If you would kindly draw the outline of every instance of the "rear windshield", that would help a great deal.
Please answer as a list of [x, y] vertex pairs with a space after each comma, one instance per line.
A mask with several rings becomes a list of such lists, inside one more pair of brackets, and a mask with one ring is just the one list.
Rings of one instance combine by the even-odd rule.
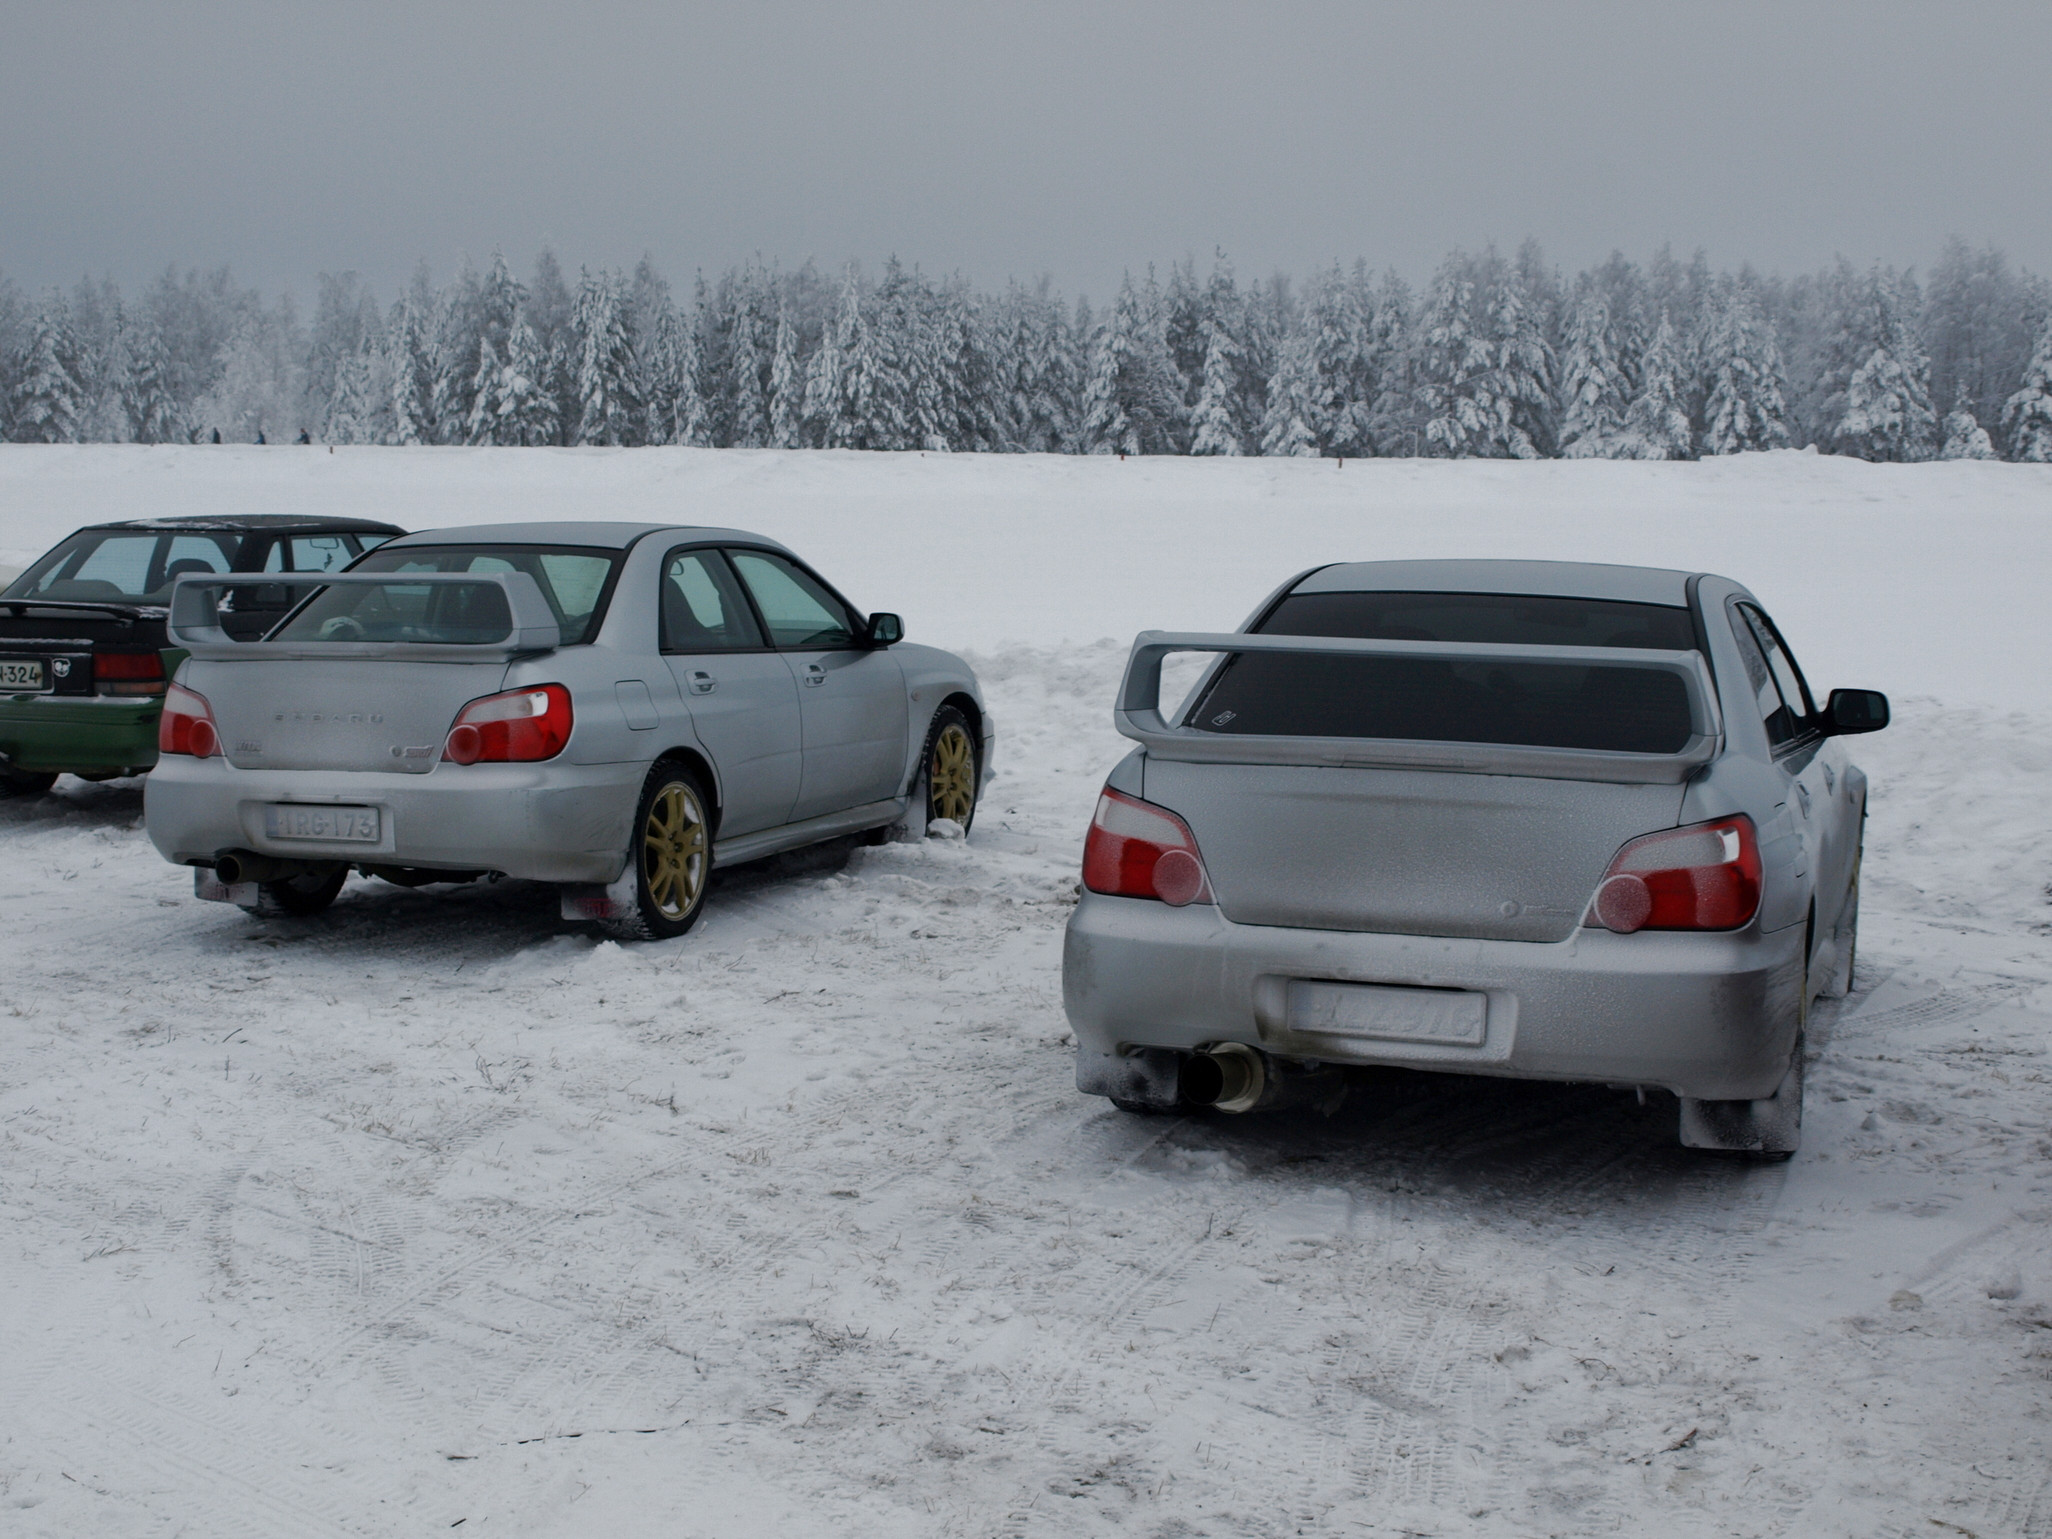
[[[1397, 739], [1652, 753], [1675, 753], [1687, 743], [1692, 730], [1687, 687], [1678, 675], [1653, 668], [1508, 661], [1454, 662], [1430, 659], [1238, 653], [1229, 659], [1185, 718], [1185, 726], [1225, 734]], [[1690, 650], [1695, 644], [1688, 611], [1678, 607], [1517, 595], [1349, 593], [1289, 596], [1257, 628], [1261, 633], [1373, 639]]]
[[[291, 641], [368, 641], [487, 644], [505, 639], [512, 624], [503, 591], [497, 586], [395, 584], [323, 589], [276, 630], [269, 639]], [[525, 572], [534, 578], [557, 620], [564, 646], [583, 642], [593, 628], [619, 553], [585, 548], [466, 546], [445, 548], [404, 547], [370, 552], [350, 570], [357, 573], [478, 573]]]
[[185, 573], [225, 573], [232, 570], [244, 536], [235, 532], [157, 532], [110, 530], [83, 530], [66, 539], [24, 573], [4, 591], [7, 598], [105, 602], [167, 602], [172, 580]]

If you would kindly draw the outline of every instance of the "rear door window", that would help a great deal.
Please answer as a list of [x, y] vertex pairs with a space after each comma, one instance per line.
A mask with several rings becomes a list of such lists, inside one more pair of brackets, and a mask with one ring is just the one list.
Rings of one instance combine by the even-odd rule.
[[665, 652], [687, 653], [759, 648], [765, 644], [733, 573], [722, 556], [712, 549], [674, 553], [666, 563], [660, 596], [662, 645]]
[[289, 542], [293, 570], [297, 572], [323, 572], [339, 570], [348, 564], [353, 557], [342, 537], [338, 535], [293, 537]]
[[[1694, 732], [1687, 687], [1676, 673], [1622, 662], [1616, 665], [1246, 653], [1230, 656], [1184, 720], [1187, 727], [1226, 734], [1358, 738], [1498, 744], [1620, 752], [1673, 753], [1684, 747]], [[1553, 597], [1482, 594], [1360, 593], [1286, 596], [1257, 629], [1262, 633], [1411, 641], [1694, 650], [1694, 632], [1688, 611], [1678, 607]]]

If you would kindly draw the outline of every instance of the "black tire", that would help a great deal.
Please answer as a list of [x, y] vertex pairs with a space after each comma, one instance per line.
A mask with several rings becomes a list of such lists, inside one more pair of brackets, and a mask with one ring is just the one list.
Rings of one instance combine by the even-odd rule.
[[936, 712], [925, 741], [921, 761], [920, 788], [927, 822], [944, 817], [954, 820], [966, 833], [973, 821], [980, 784], [980, 742], [966, 714], [954, 705], [943, 705]]
[[8, 768], [0, 770], [0, 797], [28, 797], [39, 796], [49, 791], [57, 778], [56, 773], [29, 772]]
[[292, 877], [259, 884], [258, 904], [252, 911], [265, 917], [304, 918], [323, 912], [335, 901], [348, 877], [347, 867], [341, 867], [325, 875], [316, 874]]
[[696, 774], [678, 762], [661, 761], [651, 769], [638, 800], [631, 833], [628, 869], [618, 883], [620, 911], [599, 923], [602, 930], [617, 939], [643, 941], [675, 938], [689, 932], [703, 911], [709, 887], [713, 846], [708, 797]]

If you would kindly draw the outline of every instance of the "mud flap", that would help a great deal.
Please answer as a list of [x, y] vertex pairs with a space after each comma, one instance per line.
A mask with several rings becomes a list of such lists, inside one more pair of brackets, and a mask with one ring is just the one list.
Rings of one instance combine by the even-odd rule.
[[1804, 1065], [1803, 1040], [1799, 1037], [1789, 1070], [1773, 1097], [1753, 1100], [1704, 1100], [1686, 1097], [1680, 1098], [1680, 1142], [1684, 1147], [1769, 1154], [1792, 1154], [1800, 1148]]
[[560, 917], [566, 921], [604, 921], [639, 912], [638, 873], [634, 862], [630, 860], [619, 878], [609, 884], [565, 884], [560, 889]]
[[194, 871], [194, 888], [196, 899], [230, 903], [249, 911], [256, 912], [261, 901], [260, 886], [255, 880], [231, 884], [221, 881], [214, 871], [208, 868], [196, 867]]
[[1076, 1082], [1079, 1092], [1110, 1097], [1120, 1101], [1167, 1110], [1180, 1105], [1179, 1070], [1182, 1055], [1167, 1049], [1134, 1049], [1125, 1054], [1097, 1053], [1078, 1047], [1076, 1063]]

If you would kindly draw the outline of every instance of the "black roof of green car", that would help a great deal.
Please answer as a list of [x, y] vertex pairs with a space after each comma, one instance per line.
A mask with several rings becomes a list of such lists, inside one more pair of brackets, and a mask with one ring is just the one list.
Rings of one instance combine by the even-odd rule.
[[121, 529], [190, 532], [284, 533], [303, 532], [376, 533], [397, 536], [407, 532], [393, 524], [355, 518], [272, 514], [247, 515], [215, 516], [210, 515], [112, 521], [87, 525], [83, 529]]

